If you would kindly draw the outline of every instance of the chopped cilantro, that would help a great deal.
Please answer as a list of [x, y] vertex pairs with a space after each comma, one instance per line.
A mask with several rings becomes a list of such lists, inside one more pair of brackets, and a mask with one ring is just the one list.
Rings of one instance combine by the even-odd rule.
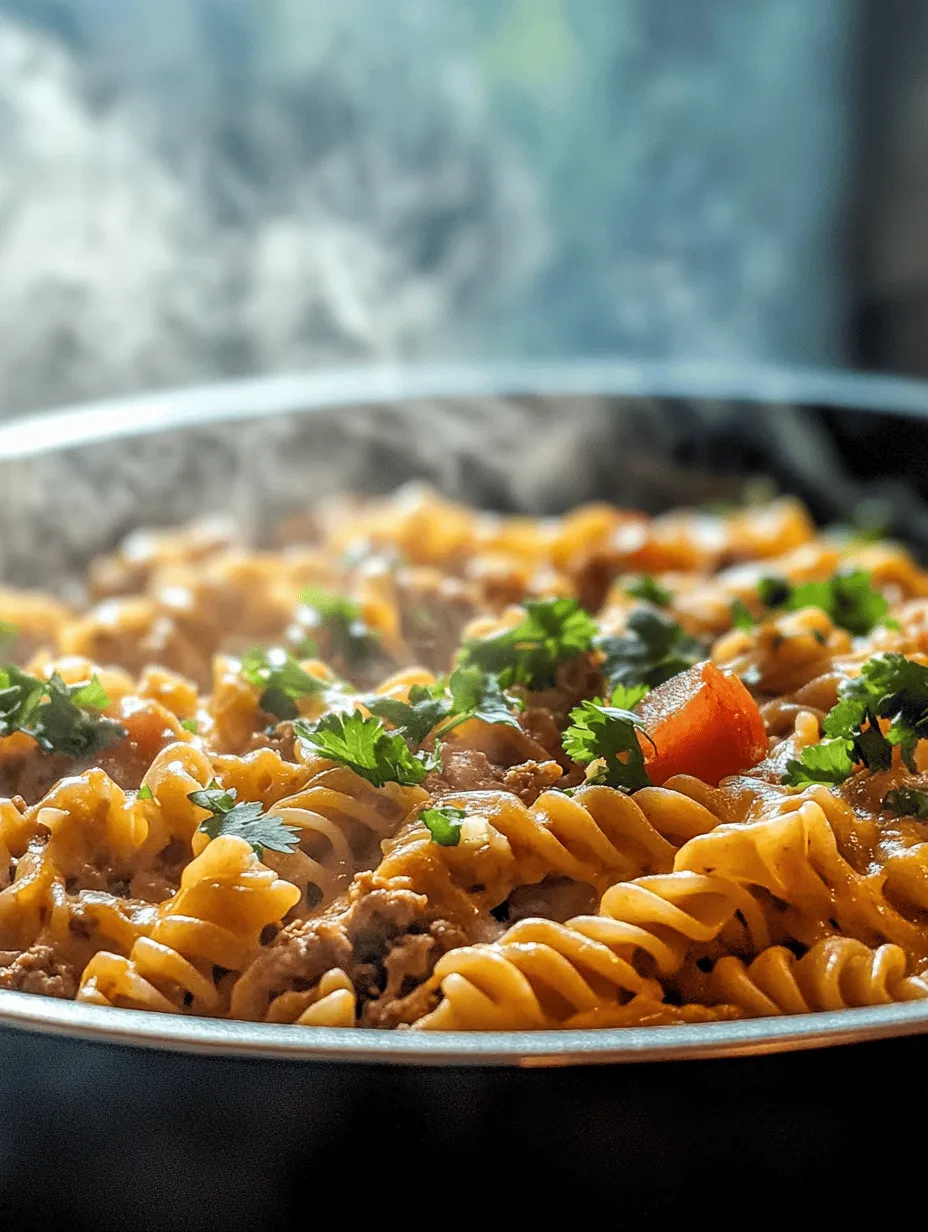
[[602, 670], [611, 689], [620, 684], [654, 687], [697, 663], [706, 656], [706, 649], [700, 642], [685, 633], [680, 626], [663, 613], [640, 608], [629, 615], [625, 634], [598, 638], [595, 644], [604, 656]]
[[181, 727], [186, 731], [192, 734], [197, 734], [199, 729], [197, 719], [193, 718], [189, 719], [181, 720]]
[[361, 699], [365, 707], [373, 714], [390, 722], [398, 733], [411, 744], [418, 745], [437, 727], [436, 737], [440, 737], [467, 720], [475, 718], [491, 724], [519, 726], [511, 710], [521, 708], [521, 701], [504, 693], [497, 677], [474, 667], [458, 667], [447, 680], [441, 680], [432, 686], [414, 685], [410, 688], [408, 703], [397, 698], [370, 696]]
[[44, 751], [61, 753], [74, 757], [88, 757], [124, 738], [128, 733], [120, 723], [99, 713], [110, 703], [106, 693], [96, 675], [91, 681], [69, 686], [56, 671], [47, 681], [25, 673], [11, 664], [0, 671], [0, 737], [20, 731], [34, 738]]
[[[859, 677], [842, 683], [837, 704], [830, 710], [823, 724], [824, 738], [819, 744], [805, 748], [800, 758], [788, 761], [784, 782], [803, 787], [814, 782], [837, 783], [844, 781], [859, 763], [872, 771], [887, 770], [892, 763], [892, 747], [899, 747], [902, 761], [912, 772], [916, 769], [914, 755], [918, 741], [928, 736], [928, 668], [897, 653], [876, 655], [863, 664]], [[879, 719], [889, 720], [888, 731], [883, 732]]]
[[898, 816], [912, 817], [921, 820], [928, 820], [928, 791], [912, 788], [899, 788], [888, 792], [883, 801], [885, 807], [890, 810]]
[[461, 836], [462, 821], [467, 817], [464, 810], [451, 806], [441, 806], [427, 809], [421, 814], [421, 818], [431, 834], [432, 841], [442, 846], [451, 847], [459, 845]]
[[254, 687], [262, 690], [259, 703], [263, 710], [283, 720], [295, 719], [299, 713], [295, 703], [298, 699], [320, 693], [326, 688], [324, 682], [304, 670], [292, 656], [282, 649], [263, 650], [259, 648], [253, 648], [242, 658], [241, 675]]
[[794, 585], [780, 577], [764, 577], [759, 579], [757, 590], [761, 601], [769, 608], [788, 612], [810, 607], [819, 608], [828, 614], [833, 623], [855, 635], [865, 635], [878, 625], [891, 623], [886, 619], [890, 606], [885, 596], [871, 585], [869, 573], [861, 569], [838, 571], [830, 580], [798, 583]]
[[772, 576], [765, 576], [758, 579], [757, 592], [759, 599], [765, 606], [773, 608], [780, 607], [788, 602], [793, 592], [792, 586], [786, 579]]
[[630, 597], [639, 599], [658, 607], [666, 607], [671, 603], [673, 596], [672, 592], [662, 586], [649, 574], [643, 574], [629, 581], [624, 587], [625, 593]]
[[577, 656], [591, 648], [597, 627], [587, 612], [572, 598], [526, 600], [524, 617], [515, 627], [490, 636], [466, 642], [459, 652], [458, 662], [461, 667], [477, 667], [497, 677], [502, 690], [517, 683], [538, 691], [554, 685], [556, 669], [561, 662]]
[[732, 623], [735, 628], [746, 632], [751, 630], [754, 626], [755, 622], [753, 617], [749, 610], [741, 600], [736, 598], [731, 603], [730, 608]]
[[378, 716], [364, 717], [358, 711], [348, 714], [330, 713], [313, 724], [299, 719], [294, 726], [294, 732], [300, 741], [322, 756], [343, 764], [379, 788], [390, 781], [405, 785], [418, 785], [428, 771], [441, 767], [440, 748], [432, 754], [413, 754], [403, 736], [397, 732], [388, 732]]
[[150, 786], [144, 783], [139, 789], [137, 793], [137, 800], [154, 800], [154, 795]]
[[266, 850], [288, 853], [299, 841], [298, 831], [287, 825], [277, 816], [265, 813], [260, 802], [235, 803], [237, 794], [234, 788], [225, 791], [212, 779], [207, 788], [190, 793], [187, 798], [198, 807], [211, 814], [200, 823], [198, 830], [213, 839], [224, 835], [242, 838], [250, 844], [260, 859]]
[[341, 656], [352, 664], [361, 664], [371, 658], [379, 640], [376, 632], [368, 627], [364, 620], [362, 610], [358, 603], [347, 596], [327, 591], [317, 585], [304, 588], [300, 595], [300, 604], [310, 618], [309, 623], [327, 633], [330, 641], [332, 654]]
[[489, 724], [510, 726], [518, 728], [519, 724], [512, 711], [522, 709], [522, 702], [504, 692], [498, 676], [482, 671], [479, 667], [457, 667], [451, 674], [448, 685], [451, 701], [448, 721], [442, 725], [438, 735], [443, 735], [454, 727], [470, 719], [477, 719]]
[[585, 701], [570, 713], [571, 725], [564, 734], [563, 746], [569, 757], [582, 764], [601, 763], [601, 769], [586, 780], [632, 791], [651, 784], [644, 767], [644, 757], [637, 734], [642, 727], [642, 719], [628, 708], [641, 700], [647, 690], [640, 686], [631, 689], [619, 686], [613, 695], [611, 705], [595, 701]]
[[440, 683], [436, 686], [413, 685], [409, 690], [409, 700], [373, 695], [360, 699], [366, 708], [377, 717], [387, 720], [402, 737], [411, 744], [419, 745], [429, 734], [450, 712], [450, 699], [445, 696], [444, 685]]

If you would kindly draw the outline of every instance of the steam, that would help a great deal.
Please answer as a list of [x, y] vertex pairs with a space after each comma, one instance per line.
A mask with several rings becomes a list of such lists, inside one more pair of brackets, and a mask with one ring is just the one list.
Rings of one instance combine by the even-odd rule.
[[[542, 230], [532, 184], [512, 151], [472, 120], [472, 104], [451, 83], [416, 97], [399, 118], [380, 115], [381, 95], [345, 52], [313, 67], [306, 84], [253, 89], [245, 113], [233, 98], [187, 97], [197, 76], [193, 63], [176, 91], [116, 80], [110, 66], [75, 56], [51, 36], [0, 17], [0, 332], [0, 404], [5, 412], [238, 374], [298, 369], [329, 362], [412, 358], [425, 351], [450, 354], [465, 345], [472, 322], [528, 276], [541, 249]], [[87, 10], [118, 25], [125, 6], [95, 3]], [[125, 54], [131, 58], [146, 31], [137, 29]], [[159, 30], [171, 17], [158, 4]]]

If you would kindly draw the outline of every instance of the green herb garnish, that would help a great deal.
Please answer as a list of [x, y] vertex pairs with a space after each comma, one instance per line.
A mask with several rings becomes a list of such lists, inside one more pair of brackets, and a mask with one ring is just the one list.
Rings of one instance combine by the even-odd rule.
[[323, 757], [343, 764], [377, 787], [384, 786], [388, 781], [405, 785], [419, 785], [429, 771], [441, 767], [440, 748], [430, 754], [413, 754], [403, 736], [397, 732], [388, 732], [378, 716], [364, 717], [358, 711], [348, 714], [333, 713], [324, 716], [314, 725], [299, 719], [294, 725], [294, 733], [301, 742]]
[[447, 680], [440, 680], [433, 686], [413, 685], [409, 691], [409, 700], [373, 695], [361, 699], [364, 706], [372, 713], [390, 722], [398, 733], [412, 745], [419, 745], [437, 727], [436, 739], [469, 719], [478, 719], [491, 724], [519, 727], [518, 721], [511, 711], [523, 708], [520, 699], [505, 694], [500, 686], [498, 678], [475, 667], [458, 667]]
[[254, 647], [243, 658], [241, 664], [241, 675], [254, 687], [262, 690], [259, 703], [263, 710], [283, 720], [295, 719], [299, 713], [296, 701], [302, 698], [318, 694], [325, 690], [325, 683], [304, 670], [296, 660], [283, 649], [262, 650]]
[[576, 600], [571, 598], [526, 600], [524, 617], [515, 627], [490, 636], [466, 642], [459, 652], [458, 662], [461, 667], [477, 667], [497, 678], [502, 690], [518, 683], [530, 689], [539, 690], [553, 686], [558, 665], [591, 649], [596, 631], [595, 622]]
[[706, 648], [663, 613], [640, 608], [629, 615], [625, 634], [614, 637], [599, 637], [595, 646], [605, 655], [602, 669], [611, 690], [618, 685], [644, 685], [654, 687], [706, 658]]
[[464, 810], [451, 806], [442, 806], [426, 809], [421, 815], [421, 819], [429, 830], [433, 842], [446, 847], [454, 847], [460, 844], [462, 822], [467, 817]]
[[378, 634], [365, 623], [360, 604], [345, 595], [334, 593], [317, 586], [311, 586], [303, 589], [300, 595], [300, 604], [309, 617], [308, 623], [326, 632], [328, 636], [332, 655], [339, 655], [352, 664], [359, 665], [370, 659], [375, 651], [379, 642]]
[[181, 728], [192, 734], [198, 734], [199, 728], [197, 719], [193, 718], [189, 719], [181, 720]]
[[642, 574], [632, 580], [624, 586], [624, 592], [630, 597], [639, 599], [658, 607], [667, 607], [673, 599], [673, 593], [658, 583], [651, 574]]
[[749, 610], [741, 600], [737, 598], [731, 601], [730, 608], [731, 616], [733, 627], [746, 632], [751, 630], [754, 626], [755, 622], [754, 618]]
[[862, 568], [837, 572], [830, 580], [798, 583], [794, 585], [780, 577], [764, 577], [758, 580], [757, 590], [759, 598], [769, 608], [787, 612], [815, 606], [827, 613], [833, 624], [855, 635], [865, 635], [878, 625], [892, 623], [886, 619], [890, 604], [883, 594], [872, 586], [869, 574]]
[[34, 738], [44, 751], [61, 753], [73, 757], [88, 757], [126, 737], [127, 731], [120, 723], [99, 713], [110, 703], [105, 690], [96, 675], [88, 682], [69, 686], [56, 671], [47, 681], [25, 673], [11, 664], [0, 671], [0, 737], [20, 731]]
[[136, 799], [141, 800], [154, 800], [154, 795], [150, 786], [144, 783], [138, 790]]
[[928, 820], [928, 791], [912, 788], [900, 788], [889, 791], [883, 801], [883, 805], [899, 817], [911, 817], [921, 820]]
[[206, 788], [188, 794], [188, 800], [211, 814], [201, 822], [198, 829], [212, 839], [222, 836], [240, 837], [249, 843], [260, 859], [266, 849], [286, 854], [299, 842], [299, 832], [275, 815], [265, 813], [261, 802], [245, 802], [236, 804], [236, 789], [223, 790], [215, 779]]
[[435, 686], [414, 685], [409, 689], [408, 702], [397, 698], [374, 695], [360, 698], [361, 702], [372, 714], [389, 722], [400, 736], [412, 745], [420, 745], [433, 729], [450, 713], [451, 699], [445, 695], [444, 685], [440, 683]]
[[11, 622], [4, 620], [0, 620], [0, 649], [4, 652], [8, 652], [10, 648], [17, 640], [19, 636], [19, 630], [18, 626]]
[[611, 705], [597, 701], [586, 701], [570, 712], [571, 725], [564, 734], [563, 746], [569, 757], [580, 764], [601, 763], [601, 769], [586, 780], [632, 791], [650, 785], [650, 780], [644, 768], [644, 758], [637, 732], [643, 728], [642, 719], [630, 709], [647, 693], [646, 687], [626, 688], [619, 686], [613, 695]]
[[[904, 763], [913, 773], [916, 769], [914, 755], [918, 741], [928, 736], [928, 669], [898, 653], [876, 655], [864, 664], [858, 677], [843, 683], [839, 691], [839, 700], [826, 717], [823, 724], [824, 739], [818, 744], [803, 749], [800, 758], [788, 761], [783, 781], [796, 786], [806, 786], [812, 783], [841, 783], [861, 764], [871, 771], [882, 771], [891, 768], [893, 747], [898, 747]], [[879, 719], [888, 720], [889, 726], [884, 735]]]

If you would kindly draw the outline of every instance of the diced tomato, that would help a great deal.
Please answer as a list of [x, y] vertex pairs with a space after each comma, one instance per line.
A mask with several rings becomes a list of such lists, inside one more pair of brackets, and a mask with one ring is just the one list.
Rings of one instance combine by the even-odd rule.
[[688, 774], [713, 785], [756, 764], [765, 756], [767, 747], [764, 725], [756, 703], [738, 677], [721, 672], [712, 662], [705, 662], [679, 674], [653, 690], [638, 707], [651, 742], [641, 736], [648, 776], [657, 786], [676, 774]]

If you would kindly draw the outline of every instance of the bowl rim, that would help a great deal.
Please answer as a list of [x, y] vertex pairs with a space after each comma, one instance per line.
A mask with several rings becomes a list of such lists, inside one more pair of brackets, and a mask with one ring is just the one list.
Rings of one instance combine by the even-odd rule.
[[[175, 431], [194, 426], [286, 414], [323, 412], [332, 408], [425, 399], [612, 396], [724, 400], [879, 411], [928, 418], [928, 381], [835, 369], [690, 361], [663, 362], [616, 359], [575, 360], [417, 366], [377, 365], [211, 383], [24, 414], [0, 426], [0, 463], [100, 442]], [[539, 1032], [426, 1032], [315, 1028], [188, 1017], [97, 1006], [0, 989], [0, 1027], [110, 1045], [234, 1057], [372, 1064], [554, 1067], [566, 1065], [701, 1059], [772, 1053], [928, 1033], [928, 1002], [914, 1002], [783, 1017], [673, 1026]]]
[[301, 1062], [553, 1068], [571, 1065], [694, 1060], [779, 1053], [928, 1033], [928, 1005], [922, 1001], [797, 1015], [684, 1025], [527, 1032], [427, 1032], [293, 1026], [172, 1015], [147, 1011], [111, 1008], [0, 989], [0, 1027], [99, 1044], [225, 1057]]
[[371, 405], [416, 400], [492, 397], [650, 397], [689, 400], [704, 399], [880, 411], [918, 417], [928, 416], [928, 380], [841, 369], [762, 364], [734, 364], [711, 361], [639, 361], [627, 359], [572, 359], [560, 361], [524, 361], [414, 365], [385, 364], [323, 369], [313, 372], [252, 377], [232, 381], [200, 384], [19, 414], [0, 425], [0, 461], [10, 461], [108, 440], [122, 440], [141, 435], [166, 433], [189, 427], [288, 414], [310, 414], [353, 405]]

